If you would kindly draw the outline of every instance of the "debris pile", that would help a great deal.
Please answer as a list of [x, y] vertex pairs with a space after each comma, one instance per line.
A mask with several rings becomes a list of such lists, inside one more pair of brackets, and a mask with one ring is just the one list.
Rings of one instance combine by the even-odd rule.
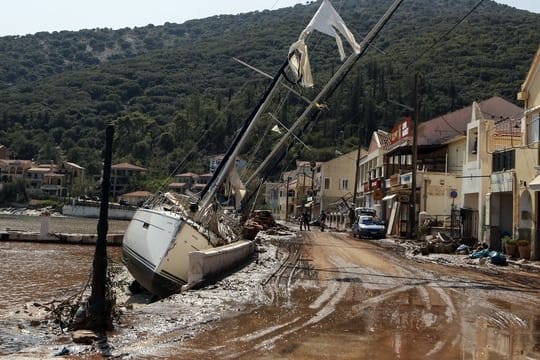
[[255, 210], [251, 215], [244, 225], [243, 230], [243, 237], [249, 240], [254, 240], [259, 231], [266, 230], [276, 227], [276, 222], [269, 210]]
[[423, 255], [427, 255], [431, 253], [437, 253], [450, 254], [455, 252], [459, 245], [459, 242], [455, 240], [449, 235], [444, 233], [438, 232], [434, 238], [428, 240], [428, 241], [417, 251]]

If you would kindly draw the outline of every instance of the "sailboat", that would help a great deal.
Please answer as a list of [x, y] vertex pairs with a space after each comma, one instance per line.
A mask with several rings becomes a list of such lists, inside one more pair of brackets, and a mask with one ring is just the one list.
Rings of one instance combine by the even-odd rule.
[[[357, 43], [354, 37], [332, 5], [329, 0], [323, 0], [317, 11], [296, 42], [291, 45], [287, 57], [263, 95], [260, 102], [244, 123], [206, 187], [195, 199], [170, 192], [158, 195], [153, 200], [137, 210], [126, 230], [123, 241], [123, 261], [134, 278], [143, 288], [162, 298], [180, 291], [183, 286], [191, 282], [190, 278], [193, 271], [193, 254], [222, 248], [241, 241], [242, 229], [239, 219], [236, 213], [221, 207], [216, 195], [226, 187], [231, 189], [231, 193], [239, 203], [246, 194], [246, 186], [254, 181], [271, 162], [275, 162], [279, 153], [288, 143], [298, 128], [308, 121], [313, 112], [320, 111], [320, 105], [334, 90], [400, 5], [403, 0], [395, 0], [380, 20], [366, 36], [361, 43]], [[315, 30], [335, 38], [343, 64], [306, 108], [247, 181], [245, 186], [240, 180], [235, 164], [241, 148], [252, 135], [255, 125], [284, 79], [294, 77], [294, 81], [306, 87], [312, 87], [313, 83], [306, 42], [307, 37]], [[352, 49], [352, 54], [346, 58], [341, 37], [345, 38]], [[214, 266], [213, 272], [221, 270], [219, 264]], [[232, 266], [233, 262], [225, 262], [224, 268]]]

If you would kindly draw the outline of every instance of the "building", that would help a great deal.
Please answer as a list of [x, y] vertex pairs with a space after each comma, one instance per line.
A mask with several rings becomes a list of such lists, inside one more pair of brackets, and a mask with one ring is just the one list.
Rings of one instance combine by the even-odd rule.
[[137, 191], [135, 192], [127, 193], [119, 196], [119, 202], [122, 204], [128, 205], [141, 206], [145, 201], [153, 196], [153, 193], [146, 191]]
[[297, 197], [296, 192], [297, 180], [295, 176], [296, 174], [296, 170], [290, 170], [292, 171], [284, 172], [281, 176], [281, 181], [279, 187], [279, 201], [278, 212], [273, 214], [276, 219], [289, 220], [295, 217], [295, 202]]
[[25, 176], [26, 171], [31, 168], [33, 164], [31, 160], [16, 160], [0, 159], [0, 182], [5, 183], [12, 183], [18, 180], [23, 180]]
[[359, 169], [358, 174], [359, 178], [357, 191], [360, 195], [359, 200], [356, 205], [360, 207], [374, 208], [379, 216], [383, 216], [383, 210], [382, 203], [384, 196], [385, 175], [384, 158], [385, 150], [389, 144], [390, 138], [390, 133], [380, 130], [373, 132], [367, 152], [366, 156], [361, 156], [359, 163]]
[[127, 163], [120, 163], [111, 166], [111, 192], [110, 196], [114, 199], [123, 194], [129, 191], [129, 187], [139, 176], [147, 171], [147, 169], [142, 167]]
[[320, 205], [319, 209], [328, 212], [340, 212], [348, 215], [349, 207], [353, 207], [352, 201], [357, 172], [358, 156], [358, 151], [355, 150], [328, 161], [320, 164], [320, 185], [318, 195], [320, 201]]
[[[540, 128], [540, 47], [539, 47], [532, 62], [531, 66], [521, 87], [521, 91], [517, 95], [518, 100], [523, 101], [523, 113], [521, 126], [523, 131], [523, 140], [527, 148], [535, 149], [534, 154], [531, 154], [532, 159], [526, 159], [524, 167], [528, 166], [537, 170], [532, 177], [519, 184], [521, 194], [520, 198], [518, 218], [521, 222], [520, 228], [530, 223], [530, 240], [532, 247], [532, 258], [536, 259], [540, 258], [540, 215], [540, 170]], [[517, 236], [524, 236], [523, 231]], [[518, 158], [518, 163], [522, 160]], [[528, 194], [524, 195], [525, 190]]]
[[[408, 232], [414, 230], [420, 212], [441, 222], [440, 227], [450, 227], [458, 232], [453, 235], [458, 237], [462, 235], [459, 231], [461, 208], [464, 203], [472, 210], [478, 212], [482, 202], [476, 203], [474, 199], [480, 196], [476, 191], [481, 191], [480, 185], [470, 186], [461, 179], [468, 176], [482, 183], [478, 170], [474, 170], [474, 162], [473, 151], [480, 152], [478, 139], [474, 137], [474, 131], [469, 123], [482, 119], [503, 119], [512, 117], [520, 111], [519, 107], [499, 97], [493, 97], [484, 101], [421, 123], [417, 127], [417, 154], [415, 188], [415, 199], [412, 199], [413, 171], [412, 157], [413, 147], [412, 122], [407, 118], [403, 119], [392, 129], [390, 143], [385, 154], [386, 181], [384, 197], [388, 235], [409, 236]], [[475, 232], [471, 237], [476, 238], [480, 235]], [[462, 194], [465, 187], [467, 195]], [[482, 164], [488, 159], [487, 154]], [[466, 152], [470, 153], [469, 158]]]

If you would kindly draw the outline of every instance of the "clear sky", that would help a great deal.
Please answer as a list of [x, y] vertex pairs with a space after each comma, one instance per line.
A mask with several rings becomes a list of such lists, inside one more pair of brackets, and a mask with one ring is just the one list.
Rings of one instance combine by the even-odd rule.
[[[110, 28], [114, 29], [145, 26], [149, 24], [161, 25], [166, 22], [177, 23], [182, 23], [190, 19], [198, 19], [220, 14], [237, 14], [257, 10], [282, 8], [307, 1], [287, 0], [197, 0], [193, 1], [179, 0], [7, 0], [2, 2], [2, 9], [0, 13], [0, 36], [33, 34], [42, 31], [48, 32], [66, 30], [74, 30], [98, 28]], [[496, 0], [497, 2], [508, 4], [514, 7], [540, 13], [540, 0]]]

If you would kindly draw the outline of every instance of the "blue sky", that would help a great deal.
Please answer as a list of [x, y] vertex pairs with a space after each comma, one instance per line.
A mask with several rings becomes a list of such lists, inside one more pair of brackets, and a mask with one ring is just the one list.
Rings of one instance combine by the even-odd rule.
[[[0, 36], [32, 34], [41, 31], [81, 30], [79, 29], [108, 28], [116, 29], [128, 27], [144, 26], [148, 24], [161, 25], [166, 22], [181, 23], [190, 19], [207, 17], [220, 14], [235, 14], [257, 10], [282, 8], [307, 1], [283, 0], [198, 0], [194, 1], [176, 0], [85, 0], [9, 0], [2, 3], [2, 10], [0, 14]], [[540, 0], [496, 0], [500, 3], [505, 3], [518, 8], [540, 13]]]

